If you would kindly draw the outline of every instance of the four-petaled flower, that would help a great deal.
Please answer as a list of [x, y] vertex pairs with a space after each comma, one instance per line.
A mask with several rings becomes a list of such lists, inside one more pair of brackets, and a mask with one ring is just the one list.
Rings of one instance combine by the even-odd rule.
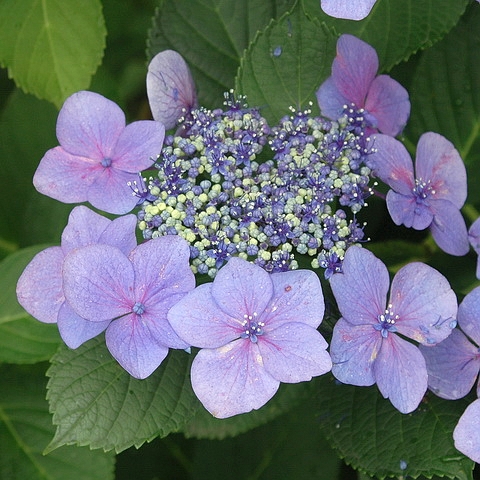
[[26, 267], [17, 284], [17, 297], [19, 302], [25, 309], [29, 313], [38, 320], [45, 323], [57, 323], [61, 337], [70, 348], [76, 348], [86, 341], [96, 336], [107, 328], [109, 321], [97, 322], [91, 322], [76, 314], [65, 300], [63, 289], [63, 281], [62, 272], [65, 256], [74, 249], [95, 244], [107, 244], [118, 248], [126, 255], [137, 246], [135, 233], [136, 225], [136, 217], [132, 215], [123, 216], [112, 221], [96, 213], [84, 206], [78, 206], [73, 209], [69, 217], [69, 221], [62, 234], [61, 246], [50, 247], [38, 253]]
[[324, 310], [323, 295], [318, 277], [311, 271], [299, 270], [269, 274], [261, 268], [237, 257], [233, 257], [217, 274], [213, 282], [198, 287], [172, 307], [168, 314], [169, 321], [180, 337], [188, 343], [201, 348], [192, 363], [191, 380], [194, 391], [201, 402], [215, 417], [224, 418], [260, 408], [275, 394], [281, 382], [297, 383], [325, 373], [331, 369], [331, 361], [326, 349], [326, 341], [316, 329], [322, 321]]
[[132, 210], [138, 204], [138, 198], [127, 183], [138, 180], [138, 172], [151, 167], [162, 148], [165, 130], [161, 123], [149, 120], [137, 121], [125, 126], [125, 115], [118, 105], [95, 92], [81, 91], [74, 94], [67, 99], [59, 113], [56, 131], [60, 145], [47, 151], [40, 163], [34, 176], [33, 183], [39, 192], [65, 203], [79, 203], [88, 201], [95, 207], [108, 213], [123, 214]]
[[321, 9], [328, 15], [338, 18], [353, 20], [361, 20], [369, 15], [370, 12], [377, 0], [321, 0]]
[[330, 349], [333, 364], [332, 372], [337, 379], [344, 383], [362, 386], [377, 385], [381, 393], [402, 413], [408, 413], [416, 409], [427, 389], [427, 372], [424, 358], [418, 347], [402, 338], [398, 334], [424, 344], [433, 345], [445, 339], [456, 325], [457, 301], [454, 293], [447, 281], [438, 271], [422, 263], [415, 262], [402, 267], [393, 278], [388, 304], [389, 275], [386, 266], [369, 251], [357, 246], [351, 246], [346, 252], [343, 264], [343, 273], [336, 273], [329, 280], [342, 317], [335, 324]]
[[337, 41], [337, 54], [332, 65], [332, 75], [322, 84], [317, 92], [317, 98], [322, 114], [333, 120], [337, 120], [345, 109], [353, 104], [356, 109], [364, 109], [364, 117], [371, 130], [394, 136], [398, 135], [403, 129], [408, 119], [410, 112], [410, 105], [408, 93], [399, 83], [386, 74], [377, 76], [378, 66], [378, 57], [374, 48], [365, 42], [349, 34], [342, 34]]
[[150, 240], [138, 246], [127, 255], [118, 248], [108, 245], [92, 245], [76, 249], [66, 256], [63, 268], [63, 281], [65, 297], [75, 312], [82, 317], [92, 322], [110, 322], [106, 330], [106, 343], [109, 350], [122, 367], [134, 377], [141, 379], [148, 377], [160, 364], [166, 356], [169, 348], [186, 349], [190, 346], [179, 338], [173, 330], [167, 320], [167, 311], [188, 292], [194, 288], [195, 280], [189, 264], [189, 248], [187, 242], [178, 236], [165, 236]]
[[418, 230], [429, 228], [436, 243], [447, 253], [458, 256], [465, 255], [469, 249], [467, 229], [460, 210], [467, 198], [467, 182], [465, 166], [459, 154], [452, 144], [442, 136], [433, 132], [427, 132], [420, 137], [416, 151], [415, 174], [412, 160], [403, 144], [391, 137], [379, 134], [375, 136], [374, 146], [376, 151], [369, 157], [374, 173], [391, 188], [386, 197], [387, 207], [394, 223]]

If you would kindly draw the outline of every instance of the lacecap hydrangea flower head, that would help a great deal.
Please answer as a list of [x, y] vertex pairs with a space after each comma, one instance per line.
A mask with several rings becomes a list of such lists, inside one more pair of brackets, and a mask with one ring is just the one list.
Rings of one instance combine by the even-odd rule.
[[322, 375], [331, 369], [331, 360], [326, 350], [327, 343], [317, 329], [323, 319], [324, 305], [322, 290], [318, 277], [313, 271], [299, 270], [269, 274], [264, 269], [239, 258], [232, 258], [218, 272], [213, 282], [201, 285], [187, 295], [168, 311], [168, 320], [178, 335], [187, 343], [200, 348], [192, 364], [191, 381], [195, 393], [206, 409], [220, 419], [260, 408], [275, 394], [281, 382], [294, 383], [310, 380], [314, 376]]

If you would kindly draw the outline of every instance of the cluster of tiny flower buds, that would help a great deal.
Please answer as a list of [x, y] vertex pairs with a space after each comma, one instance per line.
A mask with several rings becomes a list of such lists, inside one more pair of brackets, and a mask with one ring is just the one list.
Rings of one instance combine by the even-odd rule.
[[293, 111], [272, 129], [257, 110], [246, 106], [243, 98], [236, 98], [231, 93], [226, 95], [225, 108], [211, 111], [202, 108], [191, 111], [175, 136], [169, 136], [155, 165], [159, 170], [157, 178], [150, 178], [139, 216], [139, 225], [145, 239], [166, 235], [181, 235], [190, 245], [193, 272], [214, 277], [218, 269], [232, 256], [238, 256], [259, 265], [269, 272], [279, 272], [298, 268], [298, 254], [310, 256], [313, 268], [323, 267], [327, 277], [341, 268], [341, 262], [347, 247], [364, 239], [363, 227], [355, 218], [370, 193], [370, 172], [365, 160], [370, 152], [362, 124], [361, 112], [346, 108], [346, 113], [336, 122], [312, 116], [310, 110]]

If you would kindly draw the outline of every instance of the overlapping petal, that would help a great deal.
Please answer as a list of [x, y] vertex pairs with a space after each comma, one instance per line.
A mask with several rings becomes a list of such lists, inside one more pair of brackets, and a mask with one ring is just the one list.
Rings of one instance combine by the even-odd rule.
[[113, 319], [131, 312], [132, 307], [135, 302], [133, 294], [134, 276], [134, 269], [126, 256], [117, 248], [106, 245], [91, 245], [74, 250], [65, 257], [63, 269], [64, 289], [65, 297], [76, 313], [87, 320], [94, 321], [104, 321]]
[[272, 377], [264, 368], [263, 361], [257, 346], [253, 345], [249, 340], [240, 339], [216, 349], [203, 349], [199, 351], [193, 362], [191, 370], [191, 378], [193, 390], [206, 409], [214, 416], [218, 418], [225, 418], [258, 409], [271, 399], [278, 389], [280, 382]]
[[168, 311], [168, 320], [178, 335], [189, 344], [202, 348], [218, 348], [238, 338], [244, 329], [238, 319], [230, 316], [218, 307], [216, 303], [212, 300], [212, 296], [211, 292], [212, 284], [208, 283], [199, 286], [184, 297]]
[[262, 319], [266, 325], [265, 330], [269, 331], [271, 323], [276, 328], [285, 323], [294, 322], [301, 322], [315, 328], [319, 326], [323, 318], [325, 307], [322, 289], [318, 277], [314, 272], [306, 270], [298, 270], [296, 271], [274, 273], [270, 276], [274, 289], [273, 296], [265, 310]]
[[353, 325], [341, 317], [335, 325], [330, 346], [330, 353], [333, 363], [332, 372], [335, 377], [343, 383], [361, 386], [369, 386], [375, 383], [372, 367], [381, 346], [382, 339], [372, 325]]
[[476, 287], [466, 295], [460, 304], [458, 310], [458, 322], [463, 331], [480, 347], [480, 287]]
[[404, 225], [408, 228], [413, 228], [417, 230], [423, 230], [427, 228], [431, 225], [434, 218], [434, 215], [431, 208], [424, 203], [418, 203], [413, 195], [405, 195], [397, 193], [393, 190], [389, 190], [386, 197], [387, 207], [389, 213], [393, 221], [397, 225]]
[[477, 399], [467, 407], [454, 430], [453, 435], [455, 447], [456, 448], [465, 455], [476, 462], [480, 462], [480, 435], [477, 434], [480, 430], [480, 399]]
[[106, 343], [110, 352], [122, 367], [135, 378], [143, 379], [149, 376], [160, 364], [168, 354], [168, 347], [152, 335], [146, 322], [143, 322], [139, 315], [129, 314], [111, 323], [107, 329], [106, 334]]
[[434, 346], [429, 347], [420, 345], [420, 349], [425, 359], [428, 373], [428, 386], [436, 395], [442, 398], [453, 400], [461, 398], [468, 394], [474, 385], [480, 370], [480, 359], [478, 350], [459, 329], [454, 329], [450, 336], [440, 343]]
[[425, 264], [418, 262], [412, 262], [401, 268], [394, 277], [391, 288], [390, 302], [392, 309], [399, 317], [395, 324], [400, 333], [420, 343], [432, 345], [445, 339], [456, 325], [457, 310], [458, 308], [456, 296], [446, 278], [436, 270]]
[[343, 274], [334, 274], [329, 280], [340, 311], [345, 320], [355, 325], [370, 324], [376, 324], [378, 315], [384, 312], [386, 304], [386, 299], [389, 286], [389, 276], [385, 265], [370, 252], [360, 247], [352, 246], [347, 250], [343, 263]]
[[417, 347], [396, 335], [390, 335], [383, 341], [376, 360], [373, 365], [373, 369], [377, 385], [380, 391], [384, 397], [390, 399], [393, 406], [403, 413], [409, 413], [416, 409], [423, 397], [427, 389], [427, 372], [424, 358]]
[[151, 61], [148, 67], [147, 79], [146, 80], [148, 97], [152, 113], [154, 119], [164, 124], [166, 129], [173, 128], [182, 116], [197, 105], [195, 86], [188, 66], [180, 54], [171, 50], [167, 50], [157, 54]]
[[271, 299], [273, 294], [273, 283], [268, 273], [260, 267], [245, 261], [237, 257], [232, 257], [227, 264], [229, 268], [224, 268], [220, 269], [212, 286], [212, 296], [219, 307], [226, 313], [232, 317], [242, 320], [244, 315], [251, 315], [255, 312], [259, 314], [264, 311]]

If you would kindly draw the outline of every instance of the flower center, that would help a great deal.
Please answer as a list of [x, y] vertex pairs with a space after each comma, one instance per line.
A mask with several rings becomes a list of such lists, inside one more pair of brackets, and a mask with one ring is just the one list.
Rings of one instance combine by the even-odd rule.
[[425, 200], [428, 196], [433, 195], [436, 193], [432, 185], [431, 184], [430, 180], [426, 182], [420, 178], [415, 180], [415, 186], [413, 189], [413, 193], [417, 199], [417, 200], [421, 201]]
[[132, 310], [135, 314], [140, 315], [141, 315], [145, 312], [146, 308], [145, 305], [140, 302], [136, 302], [132, 308]]
[[249, 315], [245, 314], [244, 317], [244, 321], [241, 323], [244, 328], [244, 332], [239, 336], [244, 339], [249, 338], [252, 343], [257, 343], [258, 339], [257, 337], [264, 333], [263, 329], [264, 325], [264, 322], [257, 322], [256, 318], [258, 313], [254, 312], [253, 315]]
[[399, 315], [394, 315], [391, 304], [390, 303], [384, 313], [377, 316], [378, 323], [374, 325], [374, 329], [381, 332], [382, 337], [387, 338], [389, 332], [393, 333], [398, 331], [394, 323], [399, 319]]
[[111, 166], [112, 160], [111, 158], [103, 158], [101, 162], [101, 165], [105, 168], [107, 168]]

